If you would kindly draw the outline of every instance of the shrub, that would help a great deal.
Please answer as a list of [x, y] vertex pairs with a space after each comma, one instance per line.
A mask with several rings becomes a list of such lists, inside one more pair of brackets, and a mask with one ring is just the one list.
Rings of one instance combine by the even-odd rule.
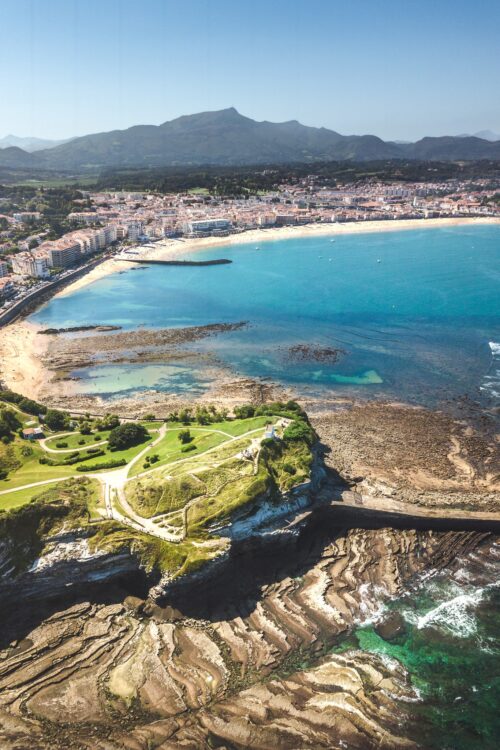
[[185, 429], [187, 430], [180, 430], [178, 434], [178, 439], [182, 444], [186, 444], [191, 442], [193, 439], [189, 430], [190, 429]]
[[47, 408], [30, 399], [22, 398], [18, 405], [20, 409], [26, 413], [36, 416], [37, 415], [46, 413]]
[[91, 433], [91, 428], [90, 424], [86, 423], [82, 423], [80, 427], [80, 434], [83, 435], [90, 435]]
[[191, 443], [186, 445], [181, 448], [181, 452], [184, 453], [194, 450], [196, 450], [196, 445], [193, 443]]
[[312, 428], [305, 422], [301, 420], [294, 420], [285, 430], [283, 434], [284, 441], [304, 441], [309, 444], [313, 443], [314, 435]]
[[287, 473], [291, 475], [292, 475], [296, 474], [297, 468], [290, 463], [286, 462], [283, 465], [283, 470]]
[[0, 412], [0, 436], [5, 445], [12, 440], [14, 432], [22, 427], [17, 415], [12, 409], [2, 409]]
[[58, 431], [62, 430], [66, 427], [68, 420], [68, 415], [65, 413], [58, 410], [52, 409], [48, 409], [45, 415], [44, 420], [45, 424], [53, 431]]
[[192, 417], [191, 410], [189, 409], [184, 409], [179, 412], [178, 418], [180, 422], [187, 425], [188, 424], [192, 421]]
[[89, 472], [98, 471], [125, 466], [127, 463], [125, 459], [117, 459], [119, 460], [105, 462], [100, 464], [93, 464], [91, 465], [87, 464], [78, 466], [76, 470], [80, 472]]
[[112, 450], [123, 450], [141, 443], [145, 441], [149, 436], [147, 429], [142, 425], [138, 423], [125, 423], [113, 429], [110, 433], [108, 441], [109, 448]]
[[57, 448], [66, 448], [68, 447], [68, 443], [64, 441], [59, 441], [55, 443], [55, 444]]
[[0, 392], [0, 399], [7, 402], [12, 403], [19, 404], [21, 400], [23, 400], [23, 396], [12, 391], [3, 388]]
[[98, 435], [97, 434], [94, 438], [95, 441], [100, 441], [102, 440], [102, 436]]
[[276, 443], [276, 441], [272, 438], [264, 438], [261, 442], [261, 447], [266, 448], [270, 448], [272, 449]]
[[109, 414], [100, 419], [95, 421], [95, 427], [97, 431], [106, 430], [111, 430], [120, 425], [120, 420], [118, 416]]
[[78, 442], [78, 445], [85, 445], [86, 441], [82, 439], [83, 440], [79, 440]]
[[255, 407], [249, 404], [233, 408], [235, 416], [239, 419], [244, 419], [253, 417], [255, 414]]

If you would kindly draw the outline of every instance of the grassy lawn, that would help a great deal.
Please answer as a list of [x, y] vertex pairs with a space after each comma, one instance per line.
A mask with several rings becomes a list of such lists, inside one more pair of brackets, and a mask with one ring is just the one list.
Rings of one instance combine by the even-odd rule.
[[14, 491], [6, 495], [0, 495], [0, 511], [8, 510], [22, 506], [31, 501], [35, 497], [51, 486], [56, 487], [56, 483], [53, 485], [40, 486], [29, 489]]
[[[97, 443], [108, 439], [110, 430], [104, 430], [90, 435], [82, 435], [78, 432], [73, 433], [70, 435], [62, 436], [65, 434], [63, 433], [47, 439], [46, 446], [53, 450], [58, 450], [55, 443], [62, 442], [67, 443], [67, 447], [60, 450], [67, 450], [71, 449], [76, 450], [83, 450], [87, 447], [91, 447]], [[80, 441], [84, 441], [82, 445], [79, 445]]]
[[[57, 492], [59, 488], [63, 487], [63, 482], [54, 482], [53, 484], [43, 485], [31, 488], [14, 491], [6, 495], [0, 495], [0, 511], [13, 509], [29, 503], [34, 498], [49, 490]], [[92, 489], [88, 504], [91, 519], [101, 519], [102, 515], [98, 513], [98, 507], [104, 507], [104, 500], [101, 486], [98, 480], [88, 479], [89, 485]]]
[[98, 511], [102, 511], [105, 513], [104, 491], [102, 486], [98, 480], [93, 479], [89, 479], [92, 490], [88, 499], [87, 504], [91, 520], [102, 520], [104, 514]]
[[209, 425], [210, 428], [214, 429], [218, 429], [228, 433], [233, 436], [237, 436], [261, 427], [264, 428], [266, 424], [271, 422], [274, 423], [277, 418], [265, 416], [252, 417], [254, 418], [238, 420], [226, 420], [226, 421]]
[[15, 412], [17, 417], [24, 427], [35, 427], [40, 426], [40, 422], [37, 416], [31, 415], [24, 412], [19, 409], [16, 404], [11, 403], [0, 399], [0, 409], [6, 408], [7, 409]]
[[[70, 466], [51, 466], [39, 463], [39, 457], [44, 456], [51, 456], [35, 442], [31, 443], [17, 438], [12, 445], [16, 456], [21, 463], [19, 467], [10, 471], [6, 480], [0, 480], [0, 491], [17, 488], [29, 484], [46, 480], [75, 476], [85, 476], [85, 472], [78, 472], [76, 467], [83, 464], [74, 464]], [[151, 435], [147, 440], [140, 444], [125, 450], [112, 452], [107, 449], [104, 456], [98, 456], [94, 459], [89, 459], [86, 463], [90, 465], [97, 465], [112, 461], [124, 459], [127, 463], [146, 447], [153, 438]], [[32, 449], [32, 454], [28, 456], [22, 456], [21, 449], [27, 446]], [[114, 469], [104, 469], [102, 471], [110, 471]], [[52, 454], [55, 459], [59, 460], [56, 455]], [[4, 501], [7, 497], [0, 495]], [[100, 468], [94, 471], [101, 471]]]
[[157, 420], [158, 421], [141, 421], [140, 423], [150, 431], [157, 432], [160, 428], [164, 423], [165, 422], [161, 421]]
[[[10, 471], [6, 480], [0, 480], [0, 491], [50, 479], [68, 477], [75, 473], [75, 466], [49, 466], [40, 464], [38, 459], [42, 456], [47, 456], [47, 453], [35, 442], [31, 443], [17, 438], [12, 444], [15, 454], [21, 465], [16, 469]], [[33, 450], [31, 456], [23, 456], [20, 450], [28, 446]]]
[[[196, 450], [185, 453], [182, 452], [182, 446], [177, 436], [181, 429], [187, 429], [184, 427], [175, 427], [168, 430], [162, 441], [153, 448], [151, 454], [158, 454], [160, 458], [158, 462], [152, 464], [151, 468], [157, 468], [181, 459], [188, 459], [219, 444], [228, 440], [228, 438], [218, 432], [213, 432], [205, 431], [210, 428], [199, 429], [195, 428], [189, 428], [193, 440], [190, 444], [196, 446]], [[135, 476], [145, 470], [143, 466], [144, 461], [138, 461], [131, 469], [129, 475], [131, 477]]]
[[[186, 459], [186, 467], [188, 458], [194, 458], [199, 454], [231, 440], [226, 435], [236, 437], [245, 433], [262, 428], [269, 422], [275, 419], [263, 416], [242, 420], [229, 420], [204, 427], [195, 427], [176, 424], [168, 427], [167, 433], [161, 442], [151, 452], [160, 456], [160, 460], [151, 466], [151, 468], [158, 468], [172, 463], [176, 461]], [[241, 441], [230, 442], [222, 458], [216, 458], [216, 452], [210, 454], [210, 461], [221, 460], [237, 453], [249, 444], [248, 438]], [[192, 443], [197, 449], [186, 453], [181, 452], [182, 447], [177, 437], [179, 430], [189, 429], [193, 439]], [[129, 477], [134, 477], [146, 470], [143, 465], [144, 461], [140, 461], [130, 469]], [[181, 472], [186, 470], [181, 468]]]
[[118, 451], [114, 451], [106, 450], [106, 455], [96, 459], [95, 463], [103, 463], [107, 461], [124, 459], [128, 463], [139, 453], [146, 448], [155, 438], [154, 434], [140, 444], [124, 450]]

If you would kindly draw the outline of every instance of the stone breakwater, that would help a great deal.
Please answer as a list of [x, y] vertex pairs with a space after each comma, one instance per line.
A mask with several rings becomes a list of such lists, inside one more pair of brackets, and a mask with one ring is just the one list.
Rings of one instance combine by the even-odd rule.
[[172, 260], [150, 259], [145, 258], [141, 259], [121, 259], [126, 262], [149, 265], [180, 266], [213, 266], [230, 264], [234, 261], [225, 258], [200, 261]]
[[[489, 536], [473, 533], [441, 533], [385, 530], [341, 530], [330, 513], [329, 524], [323, 516], [309, 521], [295, 534], [280, 534], [246, 540], [234, 547], [226, 563], [210, 580], [183, 582], [154, 603], [142, 594], [138, 583], [131, 595], [128, 575], [108, 586], [102, 581], [81, 591], [70, 588], [50, 604], [50, 596], [31, 604], [19, 593], [18, 607], [4, 607], [2, 629], [11, 639], [0, 652], [0, 745], [7, 750], [29, 746], [36, 749], [134, 750], [219, 747], [252, 748], [397, 748], [414, 746], [407, 736], [405, 702], [418, 699], [401, 668], [355, 650], [337, 657], [325, 654], [356, 623], [374, 616], [386, 598], [400, 594], [418, 575], [447, 566], [458, 554], [481, 553]], [[23, 604], [38, 613], [38, 621], [26, 631]]]

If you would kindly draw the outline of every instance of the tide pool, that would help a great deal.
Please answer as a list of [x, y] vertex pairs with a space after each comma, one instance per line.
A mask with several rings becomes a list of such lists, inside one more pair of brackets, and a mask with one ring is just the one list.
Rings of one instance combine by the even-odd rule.
[[[496, 401], [500, 392], [500, 366], [498, 358], [500, 339], [500, 227], [483, 225], [342, 236], [286, 239], [262, 242], [257, 251], [254, 244], [225, 246], [191, 254], [198, 259], [231, 258], [232, 265], [208, 267], [150, 267], [140, 273], [129, 270], [103, 279], [68, 296], [51, 300], [30, 319], [48, 328], [107, 323], [131, 329], [141, 325], [154, 328], [191, 326], [248, 320], [247, 328], [203, 340], [190, 348], [211, 352], [239, 374], [273, 379], [306, 394], [335, 393], [391, 397], [427, 404], [466, 393], [487, 402]], [[207, 387], [203, 373], [193, 368], [185, 377], [168, 365], [154, 367], [146, 363], [142, 366], [113, 366], [113, 388], [109, 388], [110, 370], [99, 373], [100, 366], [78, 372], [80, 390], [112, 397], [146, 387], [175, 392]], [[289, 356], [289, 347], [304, 343], [316, 348], [337, 347], [347, 352], [336, 363], [296, 360]]]

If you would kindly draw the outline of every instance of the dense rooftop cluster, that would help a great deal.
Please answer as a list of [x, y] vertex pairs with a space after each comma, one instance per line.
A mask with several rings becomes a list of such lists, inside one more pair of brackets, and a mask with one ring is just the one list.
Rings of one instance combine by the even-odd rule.
[[[289, 184], [282, 184], [270, 190], [236, 197], [221, 197], [204, 190], [162, 194], [153, 192], [76, 192], [64, 221], [72, 229], [55, 238], [47, 237], [48, 231], [38, 231], [43, 218], [38, 210], [22, 210], [33, 205], [33, 200], [15, 203], [15, 208], [0, 215], [0, 305], [9, 306], [12, 300], [72, 268], [87, 264], [92, 257], [113, 247], [119, 250], [129, 244], [155, 241], [166, 238], [225, 236], [255, 229], [320, 223], [353, 222], [444, 217], [500, 217], [499, 190], [495, 180], [478, 178], [417, 182], [356, 181], [335, 187], [326, 187], [313, 174]], [[14, 247], [12, 237], [19, 236], [20, 228], [25, 227], [24, 238]]]

